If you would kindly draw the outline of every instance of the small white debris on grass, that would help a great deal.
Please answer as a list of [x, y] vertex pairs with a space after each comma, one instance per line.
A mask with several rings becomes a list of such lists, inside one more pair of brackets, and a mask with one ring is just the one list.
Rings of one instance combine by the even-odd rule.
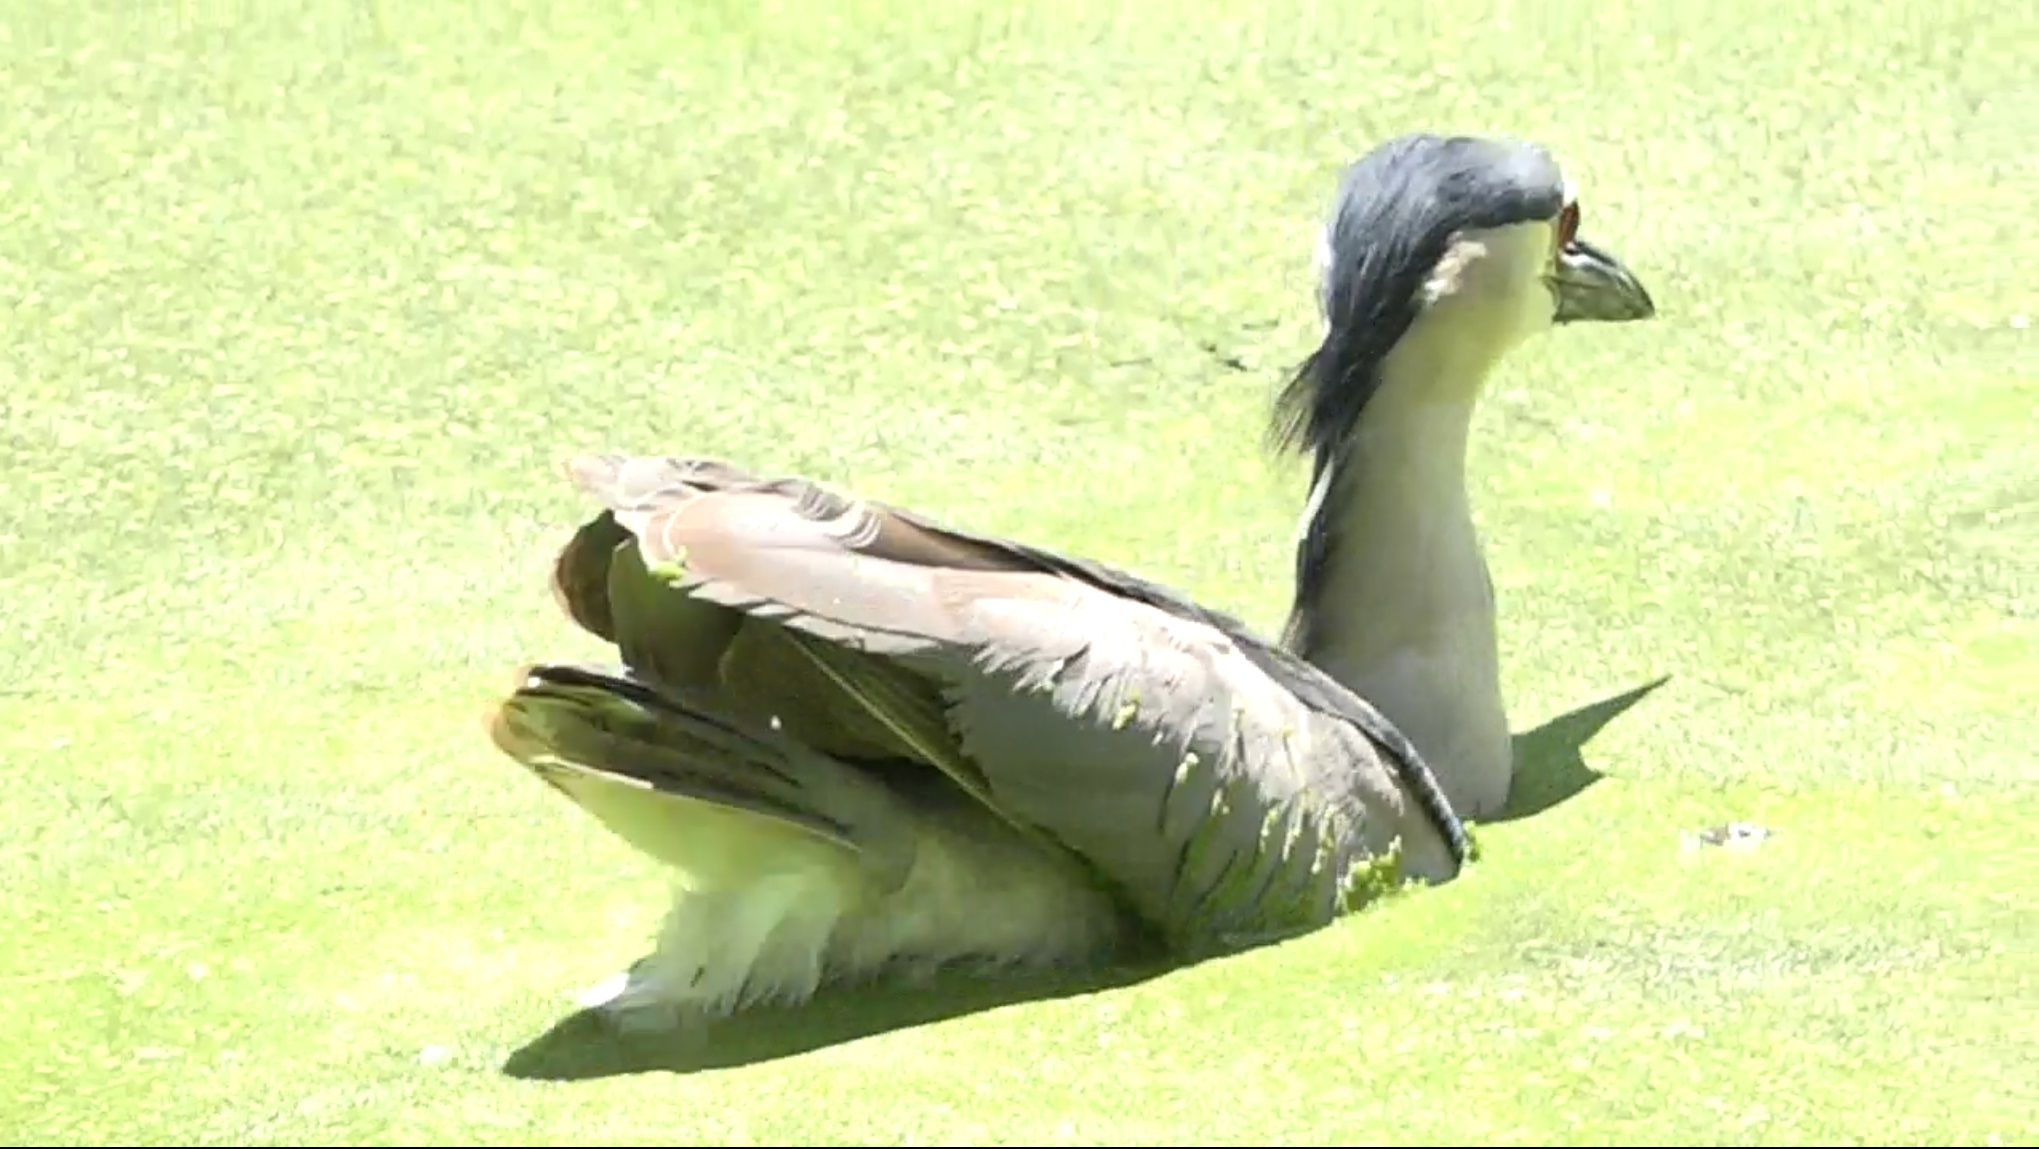
[[435, 1066], [443, 1064], [450, 1060], [452, 1056], [452, 1051], [448, 1046], [435, 1044], [426, 1046], [418, 1053], [418, 1061], [425, 1066]]
[[1710, 846], [1740, 851], [1752, 850], [1776, 835], [1776, 831], [1752, 822], [1734, 821], [1715, 827], [1683, 833], [1681, 846], [1688, 851]]

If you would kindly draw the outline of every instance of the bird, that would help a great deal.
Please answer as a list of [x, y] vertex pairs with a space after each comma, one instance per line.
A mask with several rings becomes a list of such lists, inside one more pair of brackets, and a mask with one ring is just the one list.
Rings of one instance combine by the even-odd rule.
[[1280, 640], [1113, 565], [958, 528], [806, 477], [759, 474], [717, 457], [589, 453], [567, 463], [567, 479], [600, 507], [557, 552], [550, 584], [566, 616], [615, 648], [615, 663], [542, 662], [525, 668], [486, 721], [495, 746], [673, 875], [674, 897], [650, 953], [583, 999], [621, 1027], [693, 1027], [763, 1003], [803, 1003], [825, 985], [965, 965], [988, 971], [1093, 966], [1151, 953], [1189, 961], [1282, 941], [1326, 926], [1407, 883], [1447, 883], [1467, 865], [1471, 844], [1452, 789], [1483, 795], [1493, 692], [1491, 600], [1457, 479], [1472, 396], [1506, 350], [1555, 323], [1646, 318], [1655, 304], [1622, 262], [1577, 236], [1578, 202], [1546, 149], [1526, 141], [1422, 134], [1383, 143], [1347, 168], [1320, 256], [1323, 339], [1277, 397], [1274, 438], [1313, 455], [1313, 478], [1296, 545], [1296, 593]]

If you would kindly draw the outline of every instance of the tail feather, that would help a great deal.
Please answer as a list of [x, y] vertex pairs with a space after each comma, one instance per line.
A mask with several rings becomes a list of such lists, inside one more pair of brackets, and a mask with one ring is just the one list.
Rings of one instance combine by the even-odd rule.
[[489, 728], [498, 748], [521, 762], [634, 847], [681, 869], [694, 869], [705, 851], [687, 838], [731, 815], [780, 827], [778, 835], [759, 825], [753, 830], [767, 839], [794, 832], [853, 854], [867, 872], [876, 893], [888, 893], [904, 882], [913, 862], [912, 812], [877, 778], [858, 767], [813, 750], [775, 730], [731, 718], [688, 696], [653, 691], [628, 675], [568, 666], [534, 667], [519, 690], [497, 708]]

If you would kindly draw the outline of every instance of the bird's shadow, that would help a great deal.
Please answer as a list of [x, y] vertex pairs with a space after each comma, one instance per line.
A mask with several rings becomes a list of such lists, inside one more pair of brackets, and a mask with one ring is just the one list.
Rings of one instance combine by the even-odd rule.
[[1507, 822], [1535, 816], [1577, 796], [1604, 777], [1585, 763], [1581, 750], [1611, 722], [1670, 680], [1668, 674], [1622, 693], [1575, 709], [1513, 738], [1515, 773], [1508, 804], [1502, 813], [1490, 821]]
[[826, 989], [804, 1005], [784, 1008], [754, 1007], [728, 1019], [688, 1031], [625, 1032], [594, 1010], [577, 1011], [510, 1055], [501, 1068], [508, 1077], [532, 1080], [574, 1081], [659, 1071], [683, 1074], [737, 1067], [779, 1059], [850, 1041], [1025, 1002], [1053, 1000], [1132, 986], [1180, 966], [1153, 961], [1124, 967], [1023, 975], [989, 975], [958, 969], [911, 981]]

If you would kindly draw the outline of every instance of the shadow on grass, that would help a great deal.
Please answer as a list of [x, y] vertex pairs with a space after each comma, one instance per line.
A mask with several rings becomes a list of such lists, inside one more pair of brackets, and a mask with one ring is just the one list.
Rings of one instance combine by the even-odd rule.
[[622, 1033], [593, 1011], [584, 1010], [566, 1017], [541, 1036], [511, 1054], [501, 1068], [510, 1077], [534, 1080], [573, 1081], [651, 1072], [687, 1073], [737, 1067], [783, 1058], [858, 1039], [1025, 1002], [1053, 1000], [1131, 986], [1181, 967], [1154, 961], [1143, 965], [1035, 976], [983, 976], [961, 971], [943, 973], [922, 981], [839, 988], [824, 991], [802, 1007], [756, 1008], [693, 1032]]
[[1669, 674], [1628, 691], [1561, 715], [1536, 728], [1513, 737], [1515, 775], [1508, 806], [1493, 822], [1507, 822], [1535, 816], [1576, 796], [1602, 779], [1602, 775], [1585, 764], [1581, 749], [1611, 722], [1669, 681]]

